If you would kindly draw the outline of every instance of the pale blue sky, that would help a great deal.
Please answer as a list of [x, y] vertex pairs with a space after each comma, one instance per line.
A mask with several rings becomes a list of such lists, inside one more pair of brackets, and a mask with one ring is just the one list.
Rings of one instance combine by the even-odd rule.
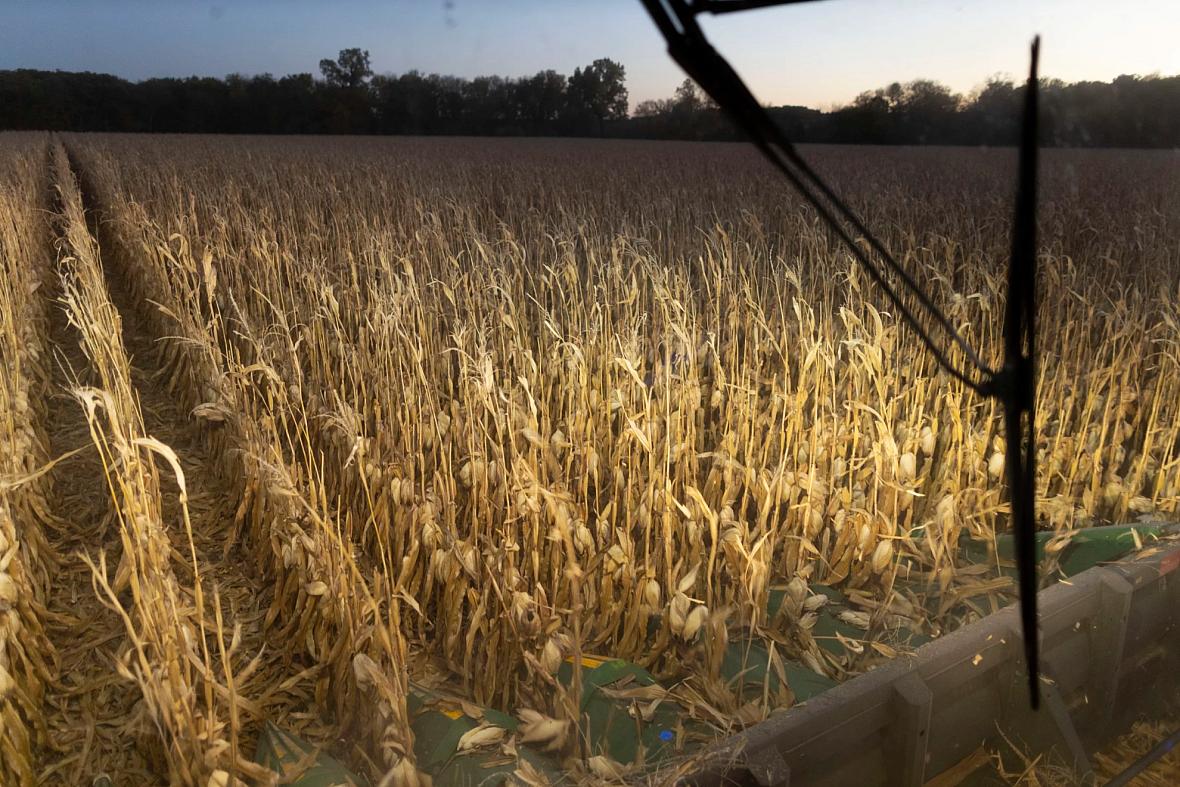
[[[106, 71], [128, 77], [316, 72], [318, 60], [350, 45], [369, 49], [377, 72], [402, 72], [410, 69], [468, 76], [492, 73], [516, 77], [550, 67], [565, 73], [598, 57], [611, 57], [626, 65], [632, 102], [669, 95], [682, 77], [665, 53], [660, 38], [636, 0], [161, 0], [0, 0], [0, 67]], [[704, 20], [706, 30], [764, 101], [826, 107], [851, 100], [861, 90], [920, 77], [935, 78], [964, 93], [995, 73], [1019, 75], [1026, 70], [1027, 46], [1034, 32], [1043, 34], [1042, 73], [1071, 81], [1111, 78], [1121, 73], [1180, 73], [1180, 0], [830, 0]]]

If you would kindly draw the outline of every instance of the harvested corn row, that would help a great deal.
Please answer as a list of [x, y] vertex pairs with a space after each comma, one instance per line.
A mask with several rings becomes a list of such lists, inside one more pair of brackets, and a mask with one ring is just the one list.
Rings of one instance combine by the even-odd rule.
[[[109, 300], [103, 268], [83, 211], [80, 194], [63, 147], [54, 148], [55, 177], [61, 196], [62, 255], [59, 264], [63, 305], [79, 336], [98, 386], [75, 388], [74, 394], [85, 411], [93, 442], [101, 458], [122, 542], [122, 553], [113, 572], [104, 554], [93, 567], [96, 593], [123, 617], [131, 647], [120, 655], [116, 668], [121, 676], [140, 685], [149, 716], [163, 736], [158, 757], [170, 784], [224, 784], [230, 772], [246, 774], [259, 769], [245, 761], [233, 761], [239, 747], [224, 738], [229, 714], [225, 687], [232, 686], [207, 632], [213, 617], [213, 599], [205, 596], [195, 550], [179, 557], [192, 563], [193, 587], [182, 587], [177, 579], [168, 527], [184, 528], [192, 545], [185, 481], [178, 457], [169, 447], [146, 433], [132, 381], [118, 311]], [[163, 522], [159, 474], [161, 465], [176, 475], [181, 497], [182, 523]], [[220, 639], [223, 630], [213, 625], [212, 634]], [[129, 589], [130, 604], [121, 597]]]
[[106, 207], [110, 230], [107, 256], [118, 264], [140, 300], [162, 306], [147, 312], [155, 335], [163, 337], [163, 367], [171, 373], [166, 385], [206, 424], [205, 435], [222, 462], [221, 477], [239, 485], [235, 532], [250, 546], [277, 589], [268, 616], [278, 640], [294, 643], [324, 669], [316, 690], [317, 705], [354, 736], [366, 740], [396, 784], [413, 785], [417, 780], [406, 703], [406, 644], [401, 632], [399, 594], [388, 572], [377, 572], [352, 554], [349, 527], [324, 487], [322, 458], [311, 448], [307, 422], [297, 417], [298, 406], [290, 397], [291, 382], [275, 370], [283, 364], [245, 322], [228, 319], [221, 312], [226, 298], [218, 287], [218, 274], [208, 253], [196, 258], [182, 236], [154, 237], [132, 205], [112, 204]]
[[44, 686], [54, 679], [54, 649], [43, 631], [44, 604], [49, 573], [55, 560], [44, 533], [54, 523], [46, 504], [46, 472], [50, 459], [41, 429], [47, 365], [45, 313], [38, 291], [49, 253], [48, 229], [37, 208], [46, 187], [44, 140], [29, 135], [12, 147], [0, 147], [0, 366], [5, 370], [0, 379], [0, 783], [25, 786], [37, 783], [33, 751], [45, 738], [44, 712], [41, 703]]

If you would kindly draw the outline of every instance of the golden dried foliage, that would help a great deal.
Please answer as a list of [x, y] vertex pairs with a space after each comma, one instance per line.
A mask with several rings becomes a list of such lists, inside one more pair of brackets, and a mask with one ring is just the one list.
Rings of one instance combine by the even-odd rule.
[[[620, 143], [418, 140], [339, 142], [83, 137], [68, 140], [105, 220], [103, 258], [130, 286], [159, 344], [169, 388], [201, 425], [238, 504], [231, 542], [248, 547], [276, 588], [267, 624], [318, 667], [315, 703], [364, 738], [390, 783], [417, 784], [406, 699], [412, 680], [445, 673], [475, 702], [521, 709], [522, 737], [603, 779], [619, 777], [619, 765], [584, 749], [574, 686], [553, 679], [563, 661], [606, 652], [678, 678], [715, 714], [751, 724], [790, 694], [739, 706], [717, 678], [728, 633], [740, 628], [768, 641], [772, 651], [838, 677], [895, 651], [871, 636], [886, 621], [924, 615], [893, 586], [897, 576], [924, 577], [951, 599], [997, 590], [961, 570], [960, 538], [990, 538], [1006, 526], [999, 410], [942, 373], [814, 218], [745, 149]], [[1047, 151], [1045, 161], [1038, 495], [1043, 527], [1064, 534], [1089, 524], [1176, 511], [1180, 501], [1180, 310], [1177, 164], [1147, 155]], [[820, 161], [989, 363], [999, 357], [1010, 151], [824, 151]], [[82, 393], [124, 517], [132, 575], [170, 599], [169, 554], [153, 552], [157, 466], [170, 450], [142, 434], [102, 290], [102, 272], [67, 193], [65, 293], [102, 384]], [[185, 666], [174, 685], [128, 664], [174, 733], [176, 768], [240, 768], [216, 747], [238, 748], [219, 691], [232, 678], [202, 636], [209, 611], [199, 592], [154, 618], [146, 597], [127, 613], [140, 650], [169, 647]], [[858, 603], [841, 620], [867, 632], [841, 661], [820, 650], [810, 632], [824, 600], [810, 587], [837, 585]], [[462, 747], [505, 745], [491, 728], [476, 728]], [[785, 589], [784, 612], [766, 620], [770, 589]], [[177, 687], [191, 687], [185, 709], [167, 705]], [[58, 153], [58, 183], [69, 183], [69, 166]], [[185, 750], [199, 739], [216, 754]]]

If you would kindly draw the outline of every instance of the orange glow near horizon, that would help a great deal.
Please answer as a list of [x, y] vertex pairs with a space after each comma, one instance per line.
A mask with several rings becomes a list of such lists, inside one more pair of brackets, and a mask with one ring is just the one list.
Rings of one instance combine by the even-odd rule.
[[765, 103], [796, 104], [825, 108], [850, 102], [861, 91], [918, 78], [932, 78], [966, 94], [996, 74], [1019, 81], [1027, 70], [1028, 46], [1035, 33], [1042, 36], [1041, 73], [1068, 82], [1093, 80], [1108, 81], [1121, 74], [1180, 75], [1180, 3], [1175, 0], [1131, 0], [1117, 4], [1096, 0], [1063, 0], [967, 2], [950, 3], [937, 0], [830, 0], [824, 2], [705, 20], [705, 29]]

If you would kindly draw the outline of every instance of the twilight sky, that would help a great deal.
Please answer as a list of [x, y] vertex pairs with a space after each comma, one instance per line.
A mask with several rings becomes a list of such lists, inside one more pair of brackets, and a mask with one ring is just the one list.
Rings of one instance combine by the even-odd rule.
[[[600, 56], [624, 63], [632, 102], [670, 95], [682, 76], [666, 55], [661, 39], [637, 0], [203, 0], [0, 0], [0, 69], [20, 67], [108, 72], [127, 77], [317, 72], [317, 61], [351, 45], [369, 49], [376, 72], [401, 72], [412, 69], [470, 77], [485, 74], [520, 76], [550, 67], [566, 74]], [[702, 20], [707, 33], [764, 102], [825, 107], [848, 102], [862, 90], [921, 77], [933, 78], [965, 93], [995, 73], [1020, 76], [1027, 69], [1027, 46], [1034, 32], [1043, 34], [1042, 73], [1070, 81], [1111, 78], [1122, 73], [1180, 74], [1180, 0], [831, 0]]]

